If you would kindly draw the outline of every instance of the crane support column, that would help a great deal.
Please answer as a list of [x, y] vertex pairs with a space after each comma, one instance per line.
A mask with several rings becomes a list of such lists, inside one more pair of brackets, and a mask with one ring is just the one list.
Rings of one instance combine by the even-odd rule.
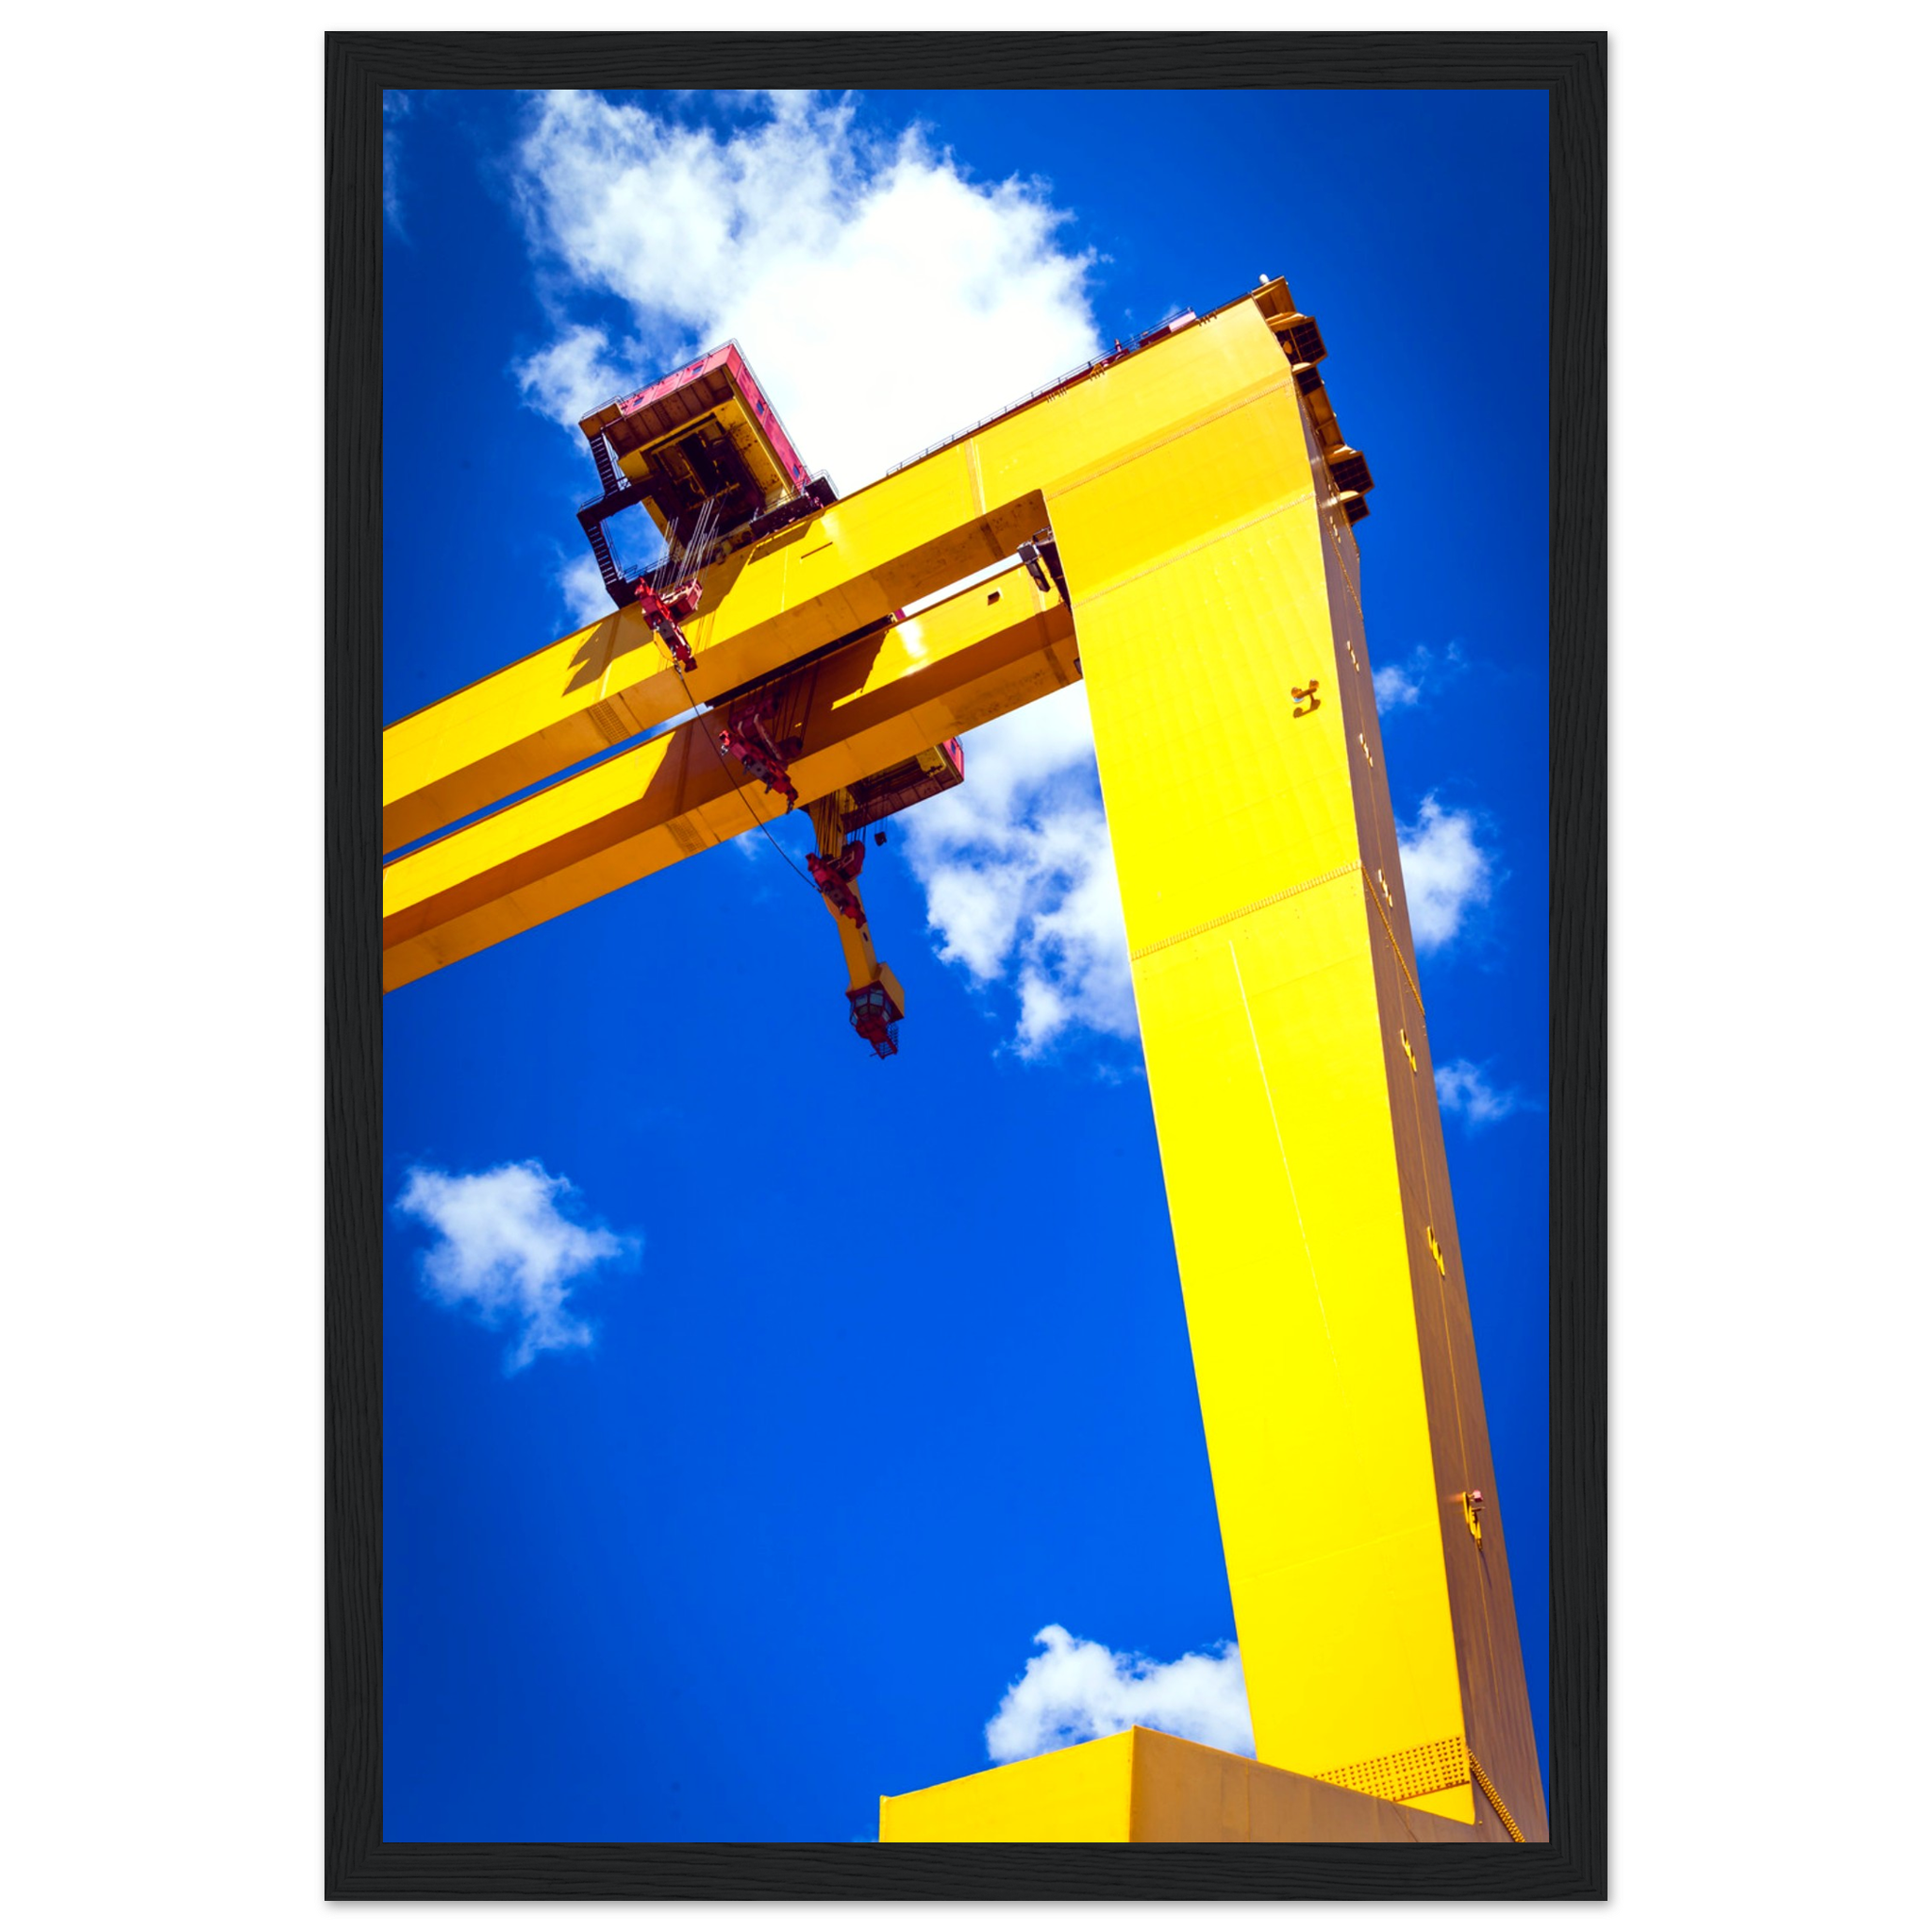
[[[1547, 1835], [1499, 1516], [1489, 1448], [1359, 606], [1356, 542], [1295, 389], [1286, 380], [1048, 498], [1085, 670], [1233, 1604], [1260, 1761], [1478, 1824], [1495, 1818], [1474, 1790], [1486, 1774], [1526, 1837]], [[1242, 306], [1215, 320], [1279, 357], [1259, 312]]]

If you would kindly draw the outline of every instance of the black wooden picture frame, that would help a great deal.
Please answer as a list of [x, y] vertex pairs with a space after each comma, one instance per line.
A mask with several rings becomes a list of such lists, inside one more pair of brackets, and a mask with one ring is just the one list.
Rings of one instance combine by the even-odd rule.
[[[1591, 33], [333, 33], [325, 38], [325, 1894], [332, 1899], [1601, 1899], [1607, 1895], [1607, 36]], [[1550, 1375], [1551, 1617], [1547, 1845], [386, 1843], [382, 1836], [382, 1391], [380, 854], [378, 827], [382, 583], [382, 92], [398, 88], [1003, 88], [1512, 89], [1547, 91], [1550, 155]]]

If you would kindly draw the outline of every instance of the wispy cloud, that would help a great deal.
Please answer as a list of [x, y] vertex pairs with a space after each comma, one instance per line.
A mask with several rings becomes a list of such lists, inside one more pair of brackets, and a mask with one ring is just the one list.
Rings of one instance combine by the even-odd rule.
[[400, 184], [400, 139], [397, 123], [410, 112], [412, 105], [408, 93], [399, 91], [386, 91], [383, 97], [383, 198], [385, 220], [400, 236], [403, 232]]
[[573, 1217], [564, 1209], [575, 1194], [569, 1182], [530, 1160], [458, 1175], [429, 1168], [411, 1168], [394, 1206], [397, 1213], [428, 1226], [438, 1238], [420, 1256], [423, 1285], [435, 1300], [469, 1315], [490, 1329], [510, 1328], [513, 1340], [505, 1358], [506, 1374], [527, 1368], [541, 1353], [584, 1347], [593, 1340], [592, 1328], [569, 1305], [574, 1286], [607, 1261], [634, 1261], [641, 1247], [639, 1240]]
[[610, 615], [613, 608], [604, 585], [595, 558], [587, 549], [566, 560], [559, 571], [558, 583], [573, 624], [579, 626], [598, 622]]
[[1444, 809], [1433, 792], [1423, 799], [1415, 823], [1397, 826], [1404, 882], [1416, 947], [1424, 953], [1443, 949], [1458, 936], [1471, 910], [1489, 903], [1496, 872], [1494, 858], [1477, 842], [1475, 816], [1468, 811]]
[[1374, 685], [1378, 709], [1384, 713], [1415, 706], [1459, 673], [1465, 665], [1459, 643], [1453, 641], [1440, 652], [1425, 644], [1417, 644], [1406, 657], [1374, 672]]
[[1008, 1689], [985, 1732], [989, 1755], [997, 1763], [1010, 1762], [1140, 1725], [1252, 1757], [1255, 1748], [1239, 1649], [1229, 1642], [1211, 1654], [1190, 1653], [1172, 1662], [1158, 1662], [1072, 1636], [1063, 1626], [1049, 1624], [1033, 1641], [1045, 1648]]
[[[630, 387], [639, 386], [641, 372], [635, 358], [621, 363], [612, 359], [609, 339], [604, 328], [576, 325], [518, 364], [516, 375], [525, 399], [562, 426], [573, 428], [589, 410]], [[590, 494], [596, 489], [593, 479], [588, 486]]]
[[1446, 1113], [1458, 1115], [1474, 1130], [1508, 1117], [1525, 1104], [1514, 1090], [1491, 1088], [1485, 1069], [1466, 1059], [1459, 1058], [1438, 1066], [1434, 1074], [1440, 1107]]
[[1012, 981], [1021, 1003], [1013, 1045], [1022, 1058], [1036, 1058], [1074, 1028], [1127, 1040], [1138, 1035], [1120, 897], [1093, 754], [1091, 725], [1084, 688], [1076, 684], [971, 733], [965, 742], [967, 782], [908, 811], [902, 823], [907, 860], [926, 892], [929, 924], [941, 939], [941, 957], [962, 966], [977, 981]]

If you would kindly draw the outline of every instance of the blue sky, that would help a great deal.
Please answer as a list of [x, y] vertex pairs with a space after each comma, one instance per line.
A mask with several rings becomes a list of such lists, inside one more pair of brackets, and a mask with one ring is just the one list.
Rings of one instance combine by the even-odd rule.
[[[1240, 1706], [1234, 1635], [1082, 701], [1076, 691], [973, 736], [966, 787], [907, 816], [865, 873], [874, 935], [908, 991], [901, 1057], [876, 1063], [845, 1027], [838, 947], [817, 899], [761, 844], [710, 853], [391, 995], [386, 1019], [385, 1806], [391, 1839], [861, 1839], [874, 1832], [876, 1800], [1129, 1715], [1222, 1740]], [[391, 102], [385, 297], [385, 708], [391, 720], [525, 653], [592, 610], [573, 508], [595, 488], [575, 411], [735, 334], [804, 452], [846, 489], [1179, 307], [1210, 307], [1277, 273], [1324, 325], [1339, 420], [1376, 474], [1363, 581], [1471, 1292], [1540, 1742], [1546, 1767], [1546, 122], [1541, 94], [884, 94], [849, 99], [415, 95]]]

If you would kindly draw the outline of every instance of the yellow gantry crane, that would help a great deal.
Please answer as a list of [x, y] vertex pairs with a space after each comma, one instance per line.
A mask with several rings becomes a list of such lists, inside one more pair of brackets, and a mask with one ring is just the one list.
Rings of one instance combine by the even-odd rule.
[[[798, 802], [813, 818], [812, 874], [841, 931], [854, 1028], [882, 1055], [895, 1048], [904, 993], [874, 952], [858, 885], [869, 826], [961, 777], [960, 735], [1078, 678], [1086, 682], [1254, 1735], [1255, 1761], [1140, 1729], [880, 1801], [885, 1840], [1546, 1839], [1546, 1820], [1365, 635], [1354, 525], [1367, 511], [1368, 464], [1341, 439], [1321, 373], [1322, 335], [1277, 278], [1208, 314], [1184, 316], [842, 500], [803, 465], [734, 346], [584, 419], [606, 492], [582, 517], [613, 599], [613, 613], [389, 727], [384, 748], [385, 989], [399, 987], [774, 818]], [[610, 558], [602, 519], [641, 502], [667, 536], [666, 567], [628, 584]]]

